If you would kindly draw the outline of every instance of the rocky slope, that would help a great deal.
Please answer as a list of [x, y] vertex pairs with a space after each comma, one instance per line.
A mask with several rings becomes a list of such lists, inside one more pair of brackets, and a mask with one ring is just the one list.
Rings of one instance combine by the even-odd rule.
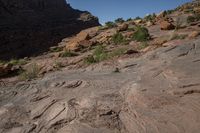
[[[173, 10], [146, 17], [142, 19], [136, 19], [125, 21], [118, 19], [118, 23], [110, 23], [105, 26], [90, 28], [82, 31], [73, 37], [63, 39], [59, 45], [51, 48], [49, 52], [43, 55], [22, 60], [12, 60], [8, 62], [0, 64], [0, 74], [5, 74], [4, 76], [0, 75], [1, 79], [0, 84], [0, 133], [199, 133], [200, 129], [200, 35], [200, 5], [198, 1], [192, 3], [188, 3]], [[8, 75], [14, 73], [19, 70], [22, 71], [20, 75]]]
[[65, 0], [0, 0], [0, 43], [1, 41], [0, 48], [0, 59], [7, 59], [20, 57], [24, 57], [32, 55], [36, 55], [43, 52], [48, 50], [49, 47], [57, 44], [62, 38], [70, 36], [78, 32], [83, 29], [99, 25], [98, 19], [90, 14], [89, 12], [85, 12], [73, 9], [69, 4], [67, 4]]

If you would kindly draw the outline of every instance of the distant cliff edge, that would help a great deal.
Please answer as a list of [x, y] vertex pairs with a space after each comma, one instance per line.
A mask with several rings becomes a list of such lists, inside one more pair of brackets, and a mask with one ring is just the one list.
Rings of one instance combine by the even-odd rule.
[[38, 55], [48, 50], [48, 48], [52, 46], [57, 44], [62, 38], [70, 36], [77, 33], [82, 30], [91, 27], [99, 25], [98, 18], [93, 16], [87, 11], [81, 11], [73, 9], [65, 0], [0, 0], [0, 59], [7, 59]]

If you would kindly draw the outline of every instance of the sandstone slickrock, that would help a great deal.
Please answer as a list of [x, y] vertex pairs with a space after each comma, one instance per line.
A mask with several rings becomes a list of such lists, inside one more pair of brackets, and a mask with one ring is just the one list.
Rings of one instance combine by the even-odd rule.
[[95, 26], [99, 25], [98, 19], [90, 14], [89, 12], [76, 10], [71, 7], [65, 0], [0, 0], [0, 43], [1, 41], [0, 49], [0, 59], [7, 59], [12, 58], [23, 57], [32, 55], [36, 55], [48, 50], [50, 46], [56, 45], [64, 38], [75, 34], [79, 32], [84, 29]]
[[[27, 81], [18, 81], [8, 78], [0, 80], [0, 133], [199, 133], [200, 129], [200, 37], [190, 39], [182, 37], [200, 29], [197, 25], [173, 31], [162, 31], [157, 23], [153, 26], [147, 27], [152, 39], [144, 43], [132, 41], [130, 35], [134, 33], [134, 30], [121, 32], [126, 39], [130, 39], [130, 43], [126, 45], [115, 45], [109, 42], [113, 35], [117, 33], [117, 27], [106, 29], [102, 29], [97, 27], [82, 31], [75, 36], [63, 39], [58, 47], [52, 47], [51, 50], [57, 50], [70, 46], [76, 50], [83, 47], [91, 47], [90, 42], [101, 43], [108, 54], [117, 50], [124, 53], [121, 56], [90, 65], [82, 66], [85, 58], [89, 56], [93, 52], [92, 48], [81, 49], [76, 57], [53, 57], [53, 53], [49, 53], [30, 59], [29, 63], [23, 67], [28, 67], [32, 62], [36, 62], [46, 74], [38, 79]], [[173, 19], [161, 18], [174, 24], [172, 20], [176, 20], [178, 10], [174, 14], [166, 15]], [[46, 71], [54, 69], [55, 65], [65, 67], [51, 72]], [[5, 67], [12, 70], [11, 66], [1, 66], [0, 71], [4, 71]], [[79, 17], [84, 21], [88, 16]], [[143, 22], [139, 24], [144, 26], [147, 22]], [[143, 49], [137, 49], [141, 45]], [[188, 4], [185, 8], [192, 6]], [[171, 35], [175, 36], [172, 39]]]
[[92, 66], [93, 72], [88, 69], [80, 69], [73, 71], [64, 70], [47, 74], [44, 78], [24, 83], [20, 83], [10, 86], [0, 86], [0, 132], [4, 133], [19, 132], [32, 133], [36, 132], [41, 133], [91, 133], [95, 132], [100, 133], [147, 133], [151, 132], [166, 133], [175, 133], [179, 132], [184, 133], [199, 133], [200, 125], [200, 92], [199, 88], [200, 84], [200, 46], [199, 39], [173, 46], [162, 47], [148, 53], [136, 59], [130, 58], [118, 60], [117, 68], [121, 71], [117, 73], [112, 73], [116, 66], [105, 67], [100, 64]]

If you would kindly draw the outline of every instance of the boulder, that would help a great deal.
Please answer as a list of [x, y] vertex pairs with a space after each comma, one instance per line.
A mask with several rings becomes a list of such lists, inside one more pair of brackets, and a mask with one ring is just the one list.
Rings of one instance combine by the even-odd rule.
[[198, 31], [194, 31], [192, 32], [188, 35], [189, 40], [190, 39], [191, 39], [195, 38], [200, 35], [200, 32]]
[[158, 37], [160, 38], [155, 38], [154, 40], [149, 43], [152, 45], [154, 45], [161, 46], [168, 41], [166, 37]]
[[175, 29], [175, 26], [171, 23], [167, 21], [163, 20], [165, 21], [161, 21], [160, 24], [161, 31], [162, 30], [171, 30]]
[[128, 29], [129, 25], [125, 23], [121, 25], [119, 25], [118, 30], [119, 31], [126, 31]]
[[85, 43], [84, 44], [86, 43], [84, 42], [90, 42], [88, 41], [90, 38], [89, 33], [85, 31], [82, 31], [78, 34], [67, 43], [66, 44], [66, 50], [72, 51], [76, 51], [80, 50], [81, 44]]
[[78, 51], [82, 48], [84, 47], [88, 47], [94, 44], [96, 42], [94, 41], [90, 41], [90, 39], [96, 36], [98, 31], [98, 29], [99, 28], [96, 27], [92, 28], [85, 30], [82, 31], [73, 38], [66, 43], [66, 45], [65, 49], [71, 51]]
[[111, 29], [109, 29], [105, 31], [102, 32], [96, 36], [94, 38], [90, 39], [90, 41], [98, 43], [102, 43], [100, 44], [105, 43], [109, 43], [110, 40], [113, 35], [117, 33], [117, 29], [115, 28]]
[[79, 43], [82, 41], [90, 39], [89, 38], [89, 34], [87, 32], [83, 31], [82, 31], [73, 38], [66, 44], [66, 50], [73, 51], [75, 51], [79, 49], [80, 47]]

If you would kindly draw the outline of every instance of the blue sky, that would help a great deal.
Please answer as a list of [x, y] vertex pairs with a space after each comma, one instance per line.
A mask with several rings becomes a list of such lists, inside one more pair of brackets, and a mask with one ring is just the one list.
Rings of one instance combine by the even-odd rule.
[[116, 18], [123, 17], [124, 19], [131, 18], [129, 17], [134, 18], [137, 16], [144, 17], [146, 14], [155, 13], [153, 12], [158, 13], [163, 10], [173, 9], [174, 8], [184, 3], [192, 1], [193, 0], [67, 0], [67, 1], [73, 8], [82, 10], [86, 10], [90, 12], [94, 15], [98, 17], [101, 24], [102, 23], [103, 25], [104, 22], [111, 21], [115, 20]]

